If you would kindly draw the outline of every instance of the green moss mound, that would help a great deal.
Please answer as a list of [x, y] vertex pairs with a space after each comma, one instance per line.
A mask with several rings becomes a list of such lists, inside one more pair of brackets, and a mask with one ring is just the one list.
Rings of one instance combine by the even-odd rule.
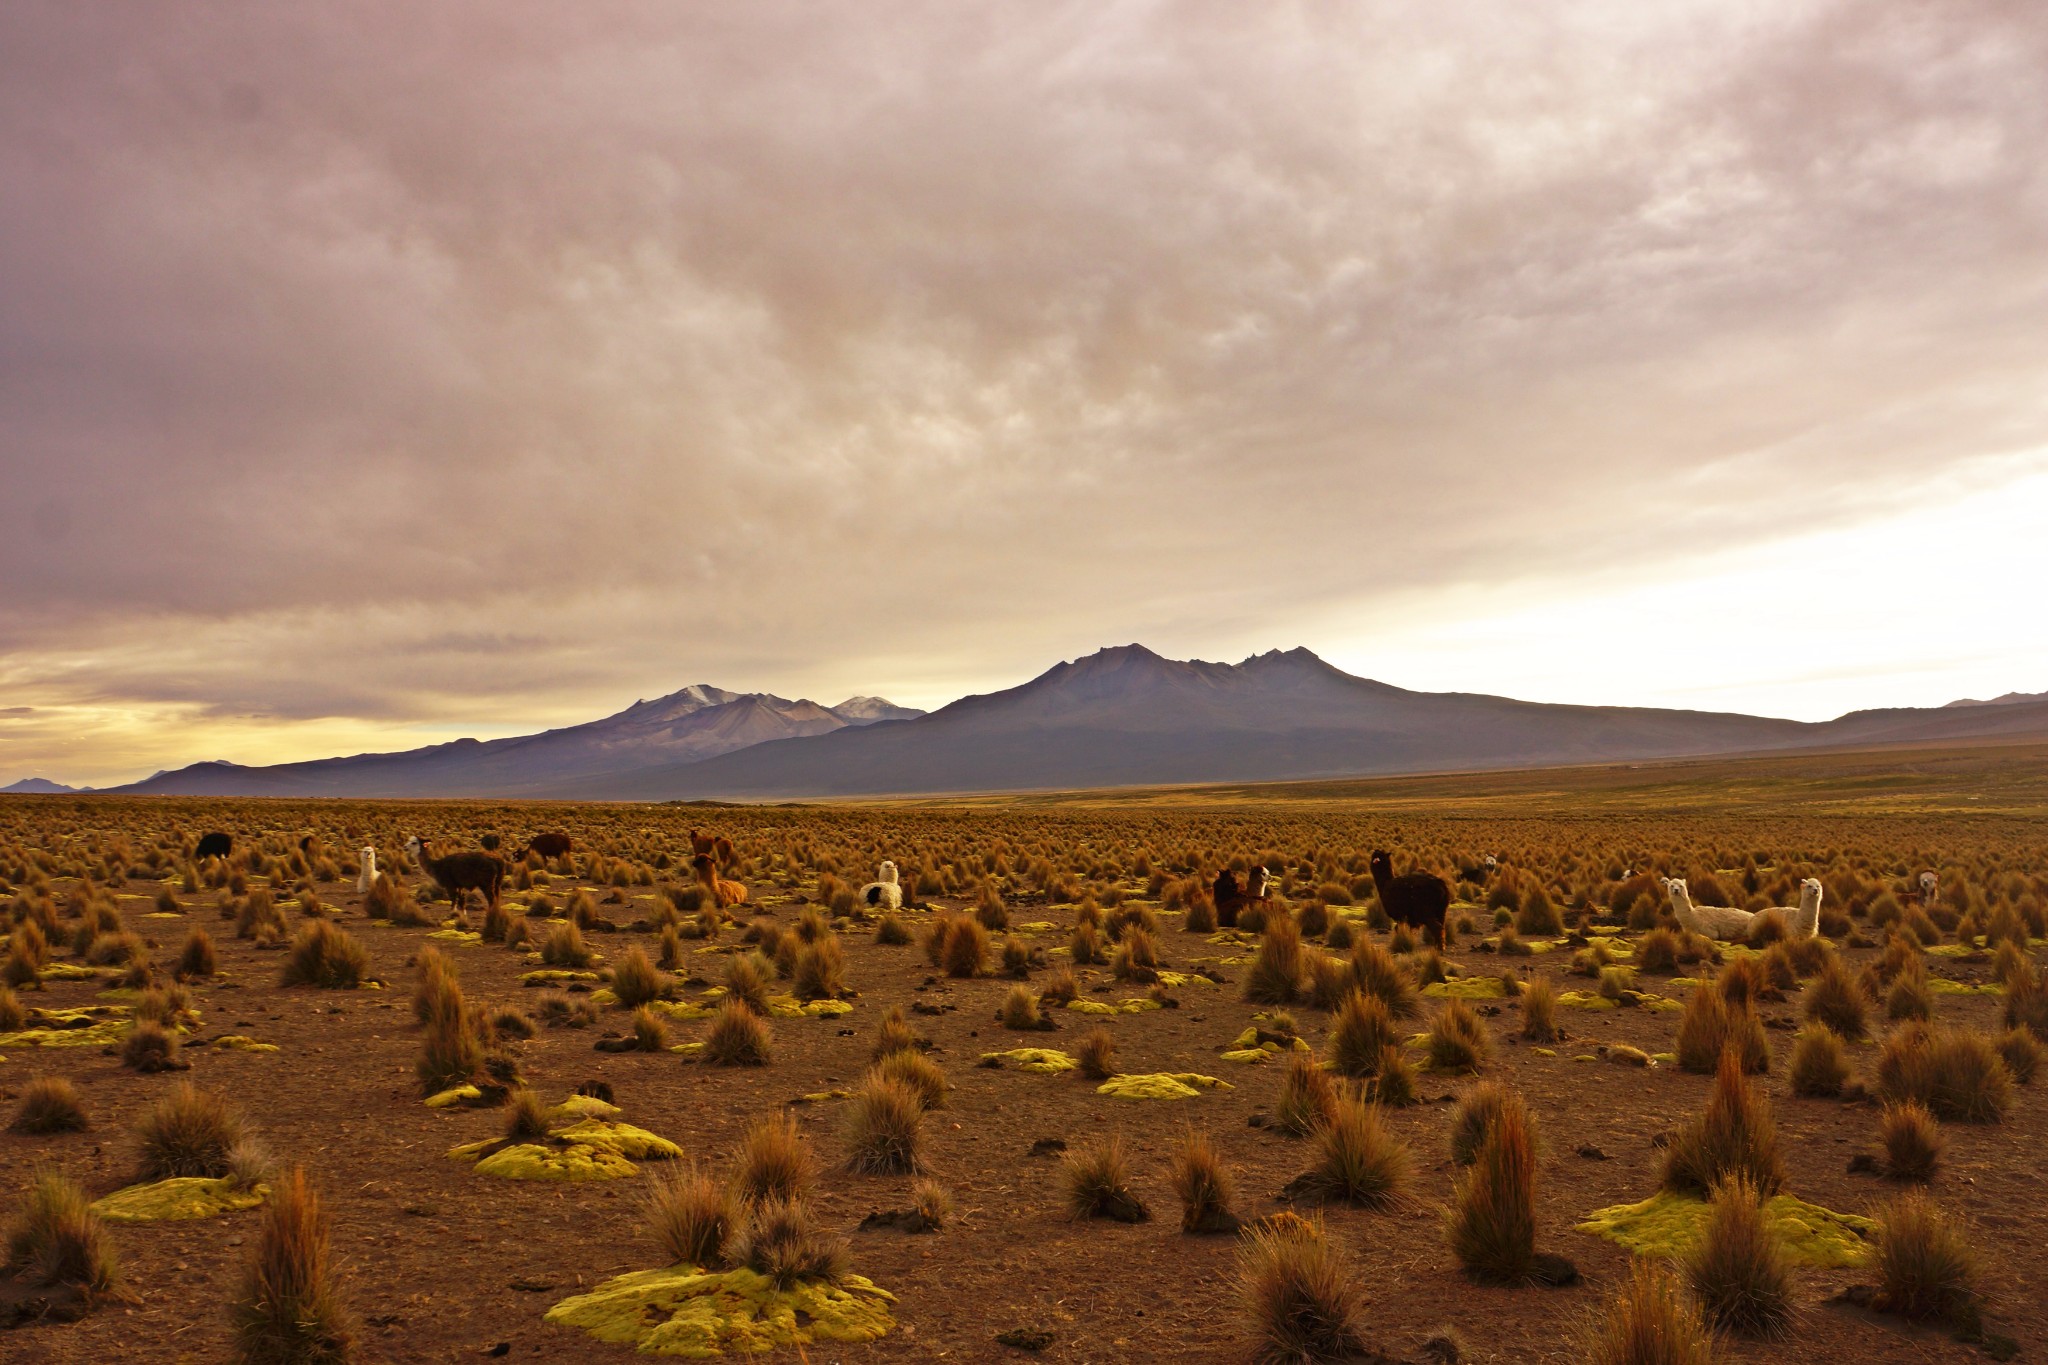
[[560, 969], [539, 969], [523, 973], [520, 978], [522, 986], [531, 987], [560, 986], [578, 982], [595, 984], [603, 979], [595, 971]]
[[1432, 983], [1422, 989], [1421, 995], [1436, 998], [1482, 999], [1503, 997], [1506, 989], [1497, 977], [1460, 977]]
[[466, 1084], [461, 1086], [446, 1089], [426, 1098], [423, 1102], [426, 1107], [438, 1109], [475, 1106], [482, 1100], [483, 1094], [479, 1087], [473, 1084]]
[[[1576, 1230], [1612, 1240], [1639, 1255], [1679, 1256], [1692, 1248], [1704, 1231], [1710, 1207], [1706, 1201], [1664, 1190], [1646, 1201], [1597, 1210]], [[1789, 1260], [1799, 1264], [1825, 1268], [1862, 1266], [1868, 1254], [1867, 1237], [1874, 1225], [1870, 1219], [1827, 1209], [1781, 1194], [1764, 1204], [1765, 1219]]]
[[1005, 1051], [984, 1053], [980, 1059], [981, 1066], [998, 1067], [1039, 1074], [1054, 1074], [1074, 1069], [1079, 1063], [1065, 1052], [1055, 1049], [1019, 1048]]
[[836, 1284], [806, 1280], [779, 1292], [766, 1277], [745, 1269], [709, 1273], [687, 1265], [627, 1274], [604, 1282], [591, 1292], [562, 1300], [544, 1316], [553, 1325], [575, 1328], [607, 1343], [634, 1346], [640, 1353], [705, 1359], [727, 1353], [756, 1354], [827, 1340], [854, 1343], [877, 1340], [893, 1329], [892, 1296], [858, 1275]]
[[122, 1188], [94, 1202], [91, 1207], [104, 1220], [115, 1223], [136, 1223], [196, 1220], [260, 1206], [270, 1189], [266, 1184], [241, 1189], [228, 1179], [184, 1177]]
[[1116, 1002], [1074, 1000], [1067, 1003], [1064, 1008], [1073, 1012], [1096, 1015], [1132, 1014], [1162, 1008], [1160, 1002], [1145, 998], [1131, 998]]
[[277, 1052], [281, 1050], [279, 1045], [262, 1042], [252, 1037], [244, 1035], [225, 1035], [211, 1041], [210, 1046], [227, 1050], [255, 1052]]
[[0, 1047], [46, 1047], [105, 1046], [121, 1042], [126, 1035], [131, 1008], [121, 1005], [97, 1005], [62, 1010], [32, 1009], [29, 1013], [30, 1027], [16, 1032], [0, 1034]]
[[1976, 985], [1936, 976], [1928, 979], [1928, 986], [1931, 994], [1968, 995], [1973, 994], [1999, 996], [2004, 994], [2004, 988], [1996, 982]]
[[586, 1118], [567, 1127], [552, 1131], [549, 1140], [597, 1147], [632, 1160], [673, 1160], [682, 1158], [682, 1150], [674, 1143], [648, 1131], [625, 1123], [595, 1118]]
[[1111, 1077], [1097, 1087], [1097, 1093], [1127, 1099], [1177, 1100], [1197, 1097], [1205, 1089], [1234, 1088], [1219, 1079], [1194, 1073], [1146, 1073]]
[[537, 1143], [520, 1143], [504, 1147], [476, 1161], [476, 1173], [505, 1179], [565, 1183], [611, 1180], [631, 1177], [639, 1170], [633, 1161], [613, 1150], [582, 1143], [559, 1146]]

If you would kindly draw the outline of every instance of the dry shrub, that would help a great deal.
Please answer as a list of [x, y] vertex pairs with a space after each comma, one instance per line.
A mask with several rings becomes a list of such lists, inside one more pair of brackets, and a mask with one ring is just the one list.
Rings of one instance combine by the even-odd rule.
[[1432, 1019], [1428, 1032], [1428, 1055], [1433, 1066], [1440, 1070], [1477, 1071], [1491, 1056], [1491, 1039], [1483, 1022], [1473, 1009], [1461, 999], [1451, 999]]
[[1243, 1241], [1239, 1253], [1238, 1286], [1255, 1338], [1253, 1358], [1257, 1365], [1300, 1365], [1367, 1357], [1371, 1354], [1359, 1327], [1363, 1306], [1362, 1280], [1329, 1245], [1320, 1218], [1306, 1219], [1283, 1213], [1265, 1221]]
[[674, 1264], [685, 1264], [707, 1269], [719, 1265], [737, 1221], [736, 1203], [728, 1186], [704, 1173], [692, 1161], [653, 1176], [642, 1211], [650, 1234]]
[[1079, 1068], [1088, 1079], [1100, 1081], [1116, 1075], [1115, 1054], [1116, 1046], [1113, 1034], [1105, 1027], [1098, 1025], [1081, 1038], [1077, 1048]]
[[1374, 1209], [1387, 1207], [1407, 1189], [1411, 1175], [1409, 1154], [1404, 1144], [1389, 1130], [1378, 1106], [1351, 1099], [1339, 1099], [1331, 1116], [1313, 1131], [1314, 1154], [1310, 1170], [1291, 1184], [1290, 1188], [1328, 1202], [1341, 1202]]
[[1644, 935], [1636, 947], [1635, 965], [1640, 972], [1670, 976], [1678, 971], [1679, 938], [1669, 929], [1657, 928]]
[[1027, 987], [1019, 984], [1010, 990], [998, 1014], [998, 1019], [1005, 1028], [1016, 1030], [1037, 1031], [1044, 1025], [1039, 1010], [1039, 1000], [1037, 994]]
[[940, 1230], [952, 1219], [953, 1201], [947, 1190], [933, 1179], [919, 1179], [911, 1185], [912, 1208], [932, 1231]]
[[1728, 1003], [1721, 991], [1704, 984], [1693, 990], [1679, 1021], [1676, 1050], [1681, 1068], [1702, 1073], [1715, 1071], [1724, 1053], [1735, 1049], [1745, 1073], [1761, 1073], [1769, 1070], [1770, 1048], [1759, 1020], [1748, 1007]]
[[2024, 1028], [2038, 1040], [2048, 1043], [2048, 979], [2030, 969], [2020, 978], [2008, 984], [2005, 1000], [2004, 1024], [2007, 1029]]
[[1401, 1047], [1390, 1043], [1381, 1049], [1378, 1070], [1371, 1082], [1372, 1096], [1377, 1103], [1386, 1108], [1406, 1107], [1417, 1102], [1418, 1074]]
[[1996, 1122], [2002, 1119], [2012, 1100], [2012, 1076], [1996, 1047], [1983, 1034], [1969, 1030], [1912, 1023], [1895, 1030], [1885, 1040], [1875, 1073], [1879, 1095], [1890, 1101], [1916, 1100], [1940, 1119], [1970, 1122]]
[[620, 1004], [627, 1008], [637, 1008], [665, 996], [671, 986], [668, 979], [649, 957], [645, 950], [637, 944], [627, 950], [612, 969], [610, 987]]
[[1840, 1095], [1851, 1074], [1846, 1048], [1840, 1036], [1823, 1023], [1813, 1023], [1802, 1029], [1796, 1039], [1789, 1069], [1789, 1082], [1794, 1095], [1811, 1098], [1832, 1098]]
[[1712, 1203], [1701, 1239], [1684, 1260], [1685, 1273], [1709, 1321], [1723, 1328], [1753, 1336], [1778, 1337], [1788, 1329], [1793, 1307], [1793, 1287], [1790, 1267], [1778, 1239], [1765, 1220], [1762, 1196], [1755, 1185], [1738, 1173], [1721, 1182], [1713, 1192]]
[[1975, 1322], [1978, 1301], [1974, 1286], [1978, 1266], [1964, 1230], [1921, 1191], [1913, 1190], [1899, 1197], [1878, 1214], [1871, 1260], [1880, 1282], [1872, 1306], [1910, 1319], [1942, 1321], [1965, 1326]]
[[749, 1128], [736, 1157], [734, 1184], [741, 1197], [751, 1200], [779, 1199], [796, 1200], [807, 1196], [815, 1178], [815, 1163], [792, 1115], [785, 1112], [760, 1119]]
[[2017, 1085], [2030, 1085], [2041, 1065], [2043, 1048], [2026, 1029], [2007, 1029], [1995, 1045]]
[[587, 969], [592, 961], [593, 955], [577, 925], [572, 922], [554, 924], [541, 944], [542, 961], [548, 967], [577, 970]]
[[1502, 1082], [1484, 1081], [1471, 1087], [1461, 1095], [1453, 1112], [1449, 1142], [1453, 1163], [1460, 1167], [1472, 1166], [1487, 1136], [1504, 1111], [1511, 1108], [1519, 1111], [1523, 1128], [1530, 1129], [1530, 1122], [1525, 1103], [1519, 1094]]
[[729, 959], [725, 976], [726, 1000], [743, 1006], [752, 1013], [765, 1018], [769, 1013], [769, 990], [773, 968], [756, 953], [750, 952], [735, 955]]
[[23, 1029], [27, 1022], [27, 1011], [11, 987], [0, 985], [0, 1032], [14, 1032]]
[[1188, 1131], [1174, 1146], [1169, 1180], [1182, 1206], [1182, 1231], [1191, 1234], [1234, 1232], [1239, 1225], [1232, 1208], [1234, 1194], [1233, 1183], [1212, 1142], [1206, 1134]]
[[735, 1000], [722, 1003], [707, 1032], [702, 1058], [709, 1064], [724, 1066], [765, 1066], [771, 1062], [772, 1033], [765, 1019]]
[[635, 1010], [632, 1017], [634, 1044], [634, 1050], [646, 1052], [657, 1052], [666, 1051], [670, 1044], [666, 1024], [662, 1017], [644, 1005]]
[[1805, 990], [1801, 1004], [1802, 1017], [1808, 1022], [1822, 1024], [1844, 1039], [1854, 1041], [1866, 1037], [1869, 1000], [1862, 987], [1840, 960], [1831, 956]]
[[786, 1290], [803, 1281], [838, 1281], [848, 1272], [849, 1252], [845, 1238], [821, 1229], [806, 1200], [771, 1197], [753, 1202], [737, 1235], [732, 1239], [730, 1260], [768, 1278], [779, 1289]]
[[1555, 988], [1547, 976], [1536, 976], [1527, 983], [1519, 998], [1522, 1021], [1522, 1036], [1529, 1040], [1544, 1043], [1556, 1042], [1560, 1036], [1555, 1020], [1557, 995]]
[[911, 935], [906, 921], [898, 914], [891, 912], [882, 915], [876, 925], [874, 939], [877, 944], [888, 946], [902, 946], [911, 943]]
[[1687, 1298], [1672, 1272], [1663, 1263], [1647, 1257], [1634, 1260], [1628, 1281], [1588, 1330], [1578, 1356], [1589, 1365], [1714, 1365], [1712, 1338], [1699, 1312]]
[[1357, 991], [1347, 961], [1318, 952], [1307, 955], [1307, 981], [1306, 992], [1308, 1003], [1315, 1009], [1329, 1011], [1337, 1009], [1348, 995]]
[[806, 945], [798, 951], [792, 978], [792, 990], [798, 999], [806, 1001], [837, 999], [844, 993], [844, 951], [838, 937], [829, 933], [824, 937]]
[[1665, 1152], [1662, 1182], [1665, 1188], [1706, 1197], [1723, 1179], [1736, 1174], [1748, 1179], [1765, 1196], [1775, 1195], [1784, 1187], [1785, 1171], [1767, 1101], [1745, 1081], [1738, 1054], [1732, 1047], [1722, 1057], [1705, 1111], [1674, 1136]]
[[1107, 1218], [1131, 1224], [1148, 1220], [1149, 1211], [1131, 1184], [1126, 1147], [1118, 1134], [1065, 1155], [1062, 1164], [1062, 1177], [1070, 1213], [1077, 1218]]
[[285, 987], [310, 986], [326, 989], [354, 989], [360, 986], [368, 972], [369, 954], [360, 942], [327, 920], [317, 919], [308, 923], [298, 934], [286, 959], [280, 977], [280, 984]]
[[450, 960], [436, 948], [429, 946], [421, 949], [415, 958], [416, 978], [414, 994], [414, 1011], [416, 1020], [423, 1024], [451, 1007], [459, 1008], [462, 997], [455, 968]]
[[87, 1195], [77, 1184], [53, 1171], [36, 1171], [24, 1204], [6, 1231], [6, 1269], [31, 1285], [69, 1290], [87, 1304], [117, 1294], [119, 1287], [118, 1263], [99, 1217], [92, 1212]]
[[920, 1039], [910, 1025], [901, 1005], [892, 1005], [884, 1015], [878, 1026], [870, 1056], [871, 1060], [879, 1061], [893, 1053], [901, 1051], [917, 1052], [920, 1047]]
[[121, 1051], [122, 1066], [147, 1074], [186, 1069], [190, 1066], [182, 1059], [182, 1045], [177, 1035], [157, 1021], [140, 1018], [125, 1038]]
[[1361, 991], [1378, 997], [1395, 1019], [1412, 1017], [1419, 1011], [1419, 1001], [1414, 981], [1387, 950], [1369, 939], [1362, 939], [1354, 945], [1350, 961], [1352, 975]]
[[1041, 1004], [1056, 1003], [1063, 1006], [1076, 998], [1079, 991], [1078, 981], [1070, 967], [1058, 966], [1049, 973], [1040, 991]]
[[1447, 1240], [1462, 1266], [1475, 1277], [1491, 1283], [1520, 1283], [1534, 1272], [1536, 1144], [1528, 1112], [1519, 1095], [1502, 1092], [1468, 1171], [1458, 1177], [1447, 1219]]
[[1245, 980], [1244, 999], [1255, 1003], [1281, 1005], [1293, 1003], [1299, 996], [1305, 970], [1299, 930], [1291, 916], [1276, 914], [1269, 918], [1260, 946]]
[[919, 1146], [924, 1105], [920, 1092], [908, 1084], [883, 1077], [871, 1077], [856, 1090], [848, 1102], [844, 1118], [849, 1170], [869, 1174], [915, 1174], [922, 1169]]
[[242, 1116], [219, 1097], [182, 1081], [170, 1094], [162, 1098], [143, 1115], [136, 1128], [140, 1151], [139, 1176], [147, 1180], [183, 1177], [219, 1178], [229, 1173], [232, 1152], [246, 1139]]
[[978, 919], [959, 915], [949, 921], [944, 932], [940, 966], [949, 977], [965, 979], [978, 976], [982, 973], [988, 947], [988, 931]]
[[529, 1088], [521, 1087], [510, 1094], [503, 1131], [505, 1137], [514, 1141], [525, 1142], [544, 1138], [549, 1130], [546, 1104], [540, 1095]]
[[79, 1094], [70, 1081], [62, 1077], [36, 1076], [23, 1087], [20, 1105], [9, 1127], [12, 1132], [34, 1135], [46, 1135], [87, 1130], [89, 1124]]
[[178, 980], [195, 980], [210, 977], [218, 973], [218, 961], [214, 943], [203, 927], [195, 926], [188, 932], [174, 970]]
[[942, 1069], [922, 1053], [913, 1048], [888, 1053], [870, 1069], [870, 1076], [895, 1082], [909, 1087], [926, 1109], [942, 1107], [949, 1084]]
[[1885, 1173], [1895, 1179], [1921, 1183], [1931, 1180], [1946, 1144], [1935, 1116], [1921, 1103], [1909, 1099], [1885, 1105], [1880, 1118], [1880, 1142], [1885, 1150]]
[[1294, 1136], [1306, 1136], [1334, 1117], [1339, 1098], [1335, 1083], [1329, 1074], [1308, 1054], [1290, 1051], [1288, 1068], [1284, 1078], [1281, 1096], [1276, 1107], [1276, 1121], [1282, 1130]]
[[386, 920], [395, 918], [399, 907], [410, 900], [389, 873], [379, 873], [365, 897], [364, 910], [371, 920]]
[[486, 1064], [482, 1020], [467, 1005], [450, 969], [446, 978], [438, 978], [430, 989], [427, 972], [422, 972], [420, 999], [430, 1003], [431, 1012], [423, 1023], [420, 1055], [414, 1069], [425, 1095], [469, 1083]]
[[1328, 1040], [1329, 1061], [1332, 1069], [1345, 1076], [1364, 1077], [1377, 1074], [1382, 1049], [1399, 1041], [1386, 1006], [1379, 996], [1354, 990], [1344, 1000], [1333, 1021]]

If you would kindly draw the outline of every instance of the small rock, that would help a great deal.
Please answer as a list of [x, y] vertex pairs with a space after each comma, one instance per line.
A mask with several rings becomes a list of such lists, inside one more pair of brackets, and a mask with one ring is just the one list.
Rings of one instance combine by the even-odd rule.
[[1038, 1138], [1030, 1148], [1029, 1155], [1034, 1157], [1051, 1155], [1067, 1151], [1067, 1143], [1060, 1138]]
[[998, 1344], [1018, 1350], [1035, 1353], [1042, 1351], [1054, 1341], [1054, 1335], [1049, 1331], [1041, 1329], [1013, 1328], [997, 1334], [995, 1338]]
[[1847, 1164], [1847, 1173], [1856, 1174], [1882, 1174], [1882, 1167], [1880, 1161], [1873, 1153], [1861, 1152], [1852, 1156]]
[[1609, 1159], [1608, 1155], [1597, 1146], [1590, 1144], [1584, 1144], [1577, 1149], [1576, 1154], [1583, 1159], [1598, 1161], [1604, 1161]]

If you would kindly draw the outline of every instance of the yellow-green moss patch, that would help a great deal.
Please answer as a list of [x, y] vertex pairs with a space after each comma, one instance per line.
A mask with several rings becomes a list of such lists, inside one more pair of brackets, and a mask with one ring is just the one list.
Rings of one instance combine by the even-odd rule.
[[574, 970], [545, 968], [524, 973], [520, 978], [521, 984], [528, 987], [559, 986], [577, 982], [594, 983], [603, 980], [597, 972]]
[[1208, 985], [1218, 984], [1208, 977], [1197, 974], [1172, 971], [1158, 971], [1157, 976], [1159, 983], [1170, 988], [1177, 988], [1195, 984]]
[[472, 1083], [439, 1091], [423, 1101], [426, 1107], [437, 1108], [465, 1107], [482, 1099], [482, 1090]]
[[1130, 1099], [1183, 1099], [1196, 1097], [1205, 1089], [1234, 1088], [1219, 1079], [1194, 1073], [1149, 1073], [1113, 1076], [1097, 1087], [1097, 1093]]
[[0, 1046], [38, 1047], [104, 1046], [120, 1042], [127, 1032], [129, 1007], [114, 1005], [100, 1005], [60, 1010], [32, 1009], [29, 1014], [30, 1027], [14, 1033], [0, 1034]]
[[1057, 1049], [1019, 1048], [1006, 1051], [983, 1053], [979, 1062], [985, 1066], [998, 1067], [1040, 1074], [1054, 1074], [1074, 1069], [1078, 1064], [1073, 1057]]
[[1505, 987], [1497, 977], [1476, 976], [1455, 978], [1434, 982], [1423, 988], [1421, 994], [1434, 998], [1455, 998], [1466, 999], [1499, 998], [1505, 995]]
[[92, 1203], [92, 1210], [108, 1222], [129, 1223], [193, 1220], [260, 1206], [270, 1189], [266, 1184], [245, 1188], [236, 1186], [230, 1179], [191, 1178], [170, 1179], [122, 1188]]
[[1614, 1010], [1620, 1007], [1618, 1002], [1594, 993], [1575, 991], [1569, 991], [1558, 994], [1557, 1003], [1570, 1008], [1593, 1011]]
[[220, 1049], [254, 1052], [276, 1052], [281, 1050], [279, 1045], [262, 1042], [252, 1037], [244, 1035], [225, 1035], [213, 1040], [210, 1045]]
[[1160, 1002], [1145, 998], [1129, 998], [1116, 1002], [1081, 1000], [1077, 999], [1069, 1002], [1064, 1006], [1067, 1010], [1084, 1014], [1101, 1015], [1132, 1014], [1162, 1008]]
[[576, 1094], [568, 1097], [561, 1103], [546, 1110], [546, 1117], [552, 1123], [571, 1123], [585, 1119], [615, 1119], [624, 1112], [617, 1106], [594, 1096]]
[[682, 1150], [673, 1142], [633, 1125], [596, 1118], [588, 1118], [548, 1134], [550, 1140], [602, 1148], [632, 1160], [674, 1160], [683, 1156]]
[[1995, 996], [2004, 994], [2004, 988], [1997, 983], [1972, 984], [1939, 977], [1929, 977], [1928, 984], [1930, 991], [1935, 994], [1964, 995], [1974, 994]]
[[101, 974], [95, 969], [81, 965], [64, 963], [53, 963], [41, 969], [38, 975], [40, 980], [97, 980]]
[[450, 942], [480, 943], [482, 938], [480, 933], [456, 928], [444, 928], [427, 933], [426, 939]]
[[858, 1275], [837, 1282], [800, 1281], [787, 1290], [777, 1290], [768, 1278], [746, 1269], [710, 1273], [685, 1265], [618, 1276], [554, 1306], [544, 1317], [551, 1324], [579, 1329], [606, 1343], [634, 1346], [639, 1353], [706, 1359], [727, 1353], [756, 1354], [827, 1340], [853, 1343], [877, 1340], [893, 1329], [892, 1296]]
[[504, 1147], [476, 1162], [476, 1173], [506, 1179], [551, 1182], [580, 1182], [620, 1179], [635, 1175], [638, 1169], [633, 1161], [613, 1150], [585, 1143], [576, 1143], [561, 1147], [538, 1143], [520, 1143]]
[[[1579, 1231], [1609, 1239], [1640, 1255], [1680, 1256], [1691, 1248], [1702, 1234], [1710, 1207], [1704, 1200], [1663, 1190], [1644, 1202], [1599, 1209], [1578, 1226]], [[1797, 1263], [1826, 1268], [1861, 1266], [1867, 1254], [1867, 1235], [1874, 1225], [1870, 1219], [1827, 1209], [1781, 1194], [1765, 1203], [1765, 1217], [1788, 1258]]]

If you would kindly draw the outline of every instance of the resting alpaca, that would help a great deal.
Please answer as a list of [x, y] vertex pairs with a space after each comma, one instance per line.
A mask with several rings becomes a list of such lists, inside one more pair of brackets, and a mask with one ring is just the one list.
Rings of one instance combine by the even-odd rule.
[[1920, 897], [1922, 905], [1927, 908], [1931, 908], [1937, 903], [1939, 892], [1939, 883], [1937, 874], [1932, 871], [1924, 871], [1919, 875]]
[[900, 909], [902, 902], [902, 894], [896, 865], [891, 861], [884, 861], [879, 866], [877, 880], [862, 887], [859, 894], [860, 900], [866, 906], [875, 909], [892, 910]]
[[379, 875], [376, 863], [376, 849], [370, 845], [360, 849], [361, 869], [359, 873], [358, 884], [358, 894], [367, 894]]
[[1370, 870], [1381, 905], [1391, 920], [1422, 929], [1428, 942], [1440, 949], [1445, 948], [1447, 939], [1445, 921], [1451, 898], [1450, 888], [1442, 879], [1433, 875], [1417, 873], [1394, 877], [1389, 853], [1377, 850], [1370, 856]]
[[412, 835], [407, 842], [408, 851], [421, 869], [446, 891], [459, 909], [466, 891], [475, 890], [484, 898], [487, 906], [494, 907], [498, 904], [500, 887], [506, 872], [506, 863], [492, 854], [476, 852], [458, 852], [442, 857], [435, 857], [428, 842]]
[[719, 877], [709, 855], [699, 854], [692, 859], [692, 867], [697, 881], [713, 899], [720, 911], [747, 902], [748, 894], [745, 885]]
[[1820, 905], [1825, 891], [1819, 879], [1807, 878], [1800, 883], [1800, 901], [1798, 907], [1774, 907], [1753, 913], [1749, 933], [1750, 941], [1755, 946], [1763, 946], [1755, 937], [1768, 920], [1775, 920], [1783, 926], [1786, 936], [1794, 938], [1809, 938], [1818, 934]]
[[1212, 898], [1216, 910], [1218, 926], [1231, 929], [1237, 925], [1239, 913], [1245, 904], [1245, 896], [1235, 874], [1227, 867], [1218, 872], [1212, 888]]
[[[1695, 907], [1691, 902], [1686, 882], [1682, 879], [1671, 878], [1664, 881], [1674, 915], [1685, 929], [1708, 938], [1725, 941], [1736, 941], [1745, 937], [1756, 915], [1748, 911], [1730, 907]], [[1818, 901], [1814, 909], [1817, 917]]]

